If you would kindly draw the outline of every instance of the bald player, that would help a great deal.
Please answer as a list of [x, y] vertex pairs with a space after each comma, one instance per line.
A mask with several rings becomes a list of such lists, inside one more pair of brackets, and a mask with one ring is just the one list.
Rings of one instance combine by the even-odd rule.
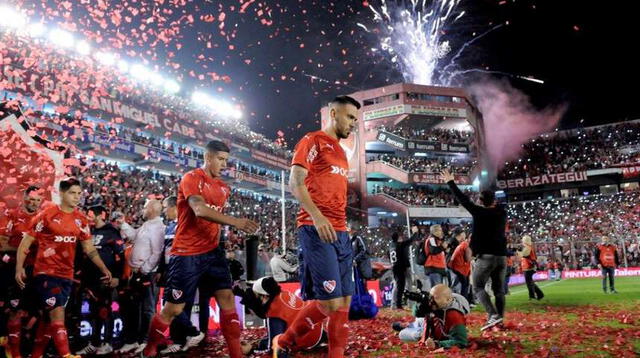
[[304, 300], [310, 301], [283, 334], [274, 337], [274, 357], [287, 357], [292, 350], [300, 349], [295, 342], [328, 317], [329, 358], [343, 357], [349, 333], [347, 325], [351, 296], [354, 291], [354, 283], [352, 277], [352, 247], [346, 227], [346, 212], [348, 177], [348, 159], [340, 143], [340, 139], [347, 139], [356, 126], [360, 103], [348, 96], [335, 97], [330, 104], [330, 125], [323, 130], [312, 132], [304, 136], [296, 146], [291, 166], [290, 185], [292, 192], [302, 205], [297, 220], [297, 233], [301, 254], [301, 287]]

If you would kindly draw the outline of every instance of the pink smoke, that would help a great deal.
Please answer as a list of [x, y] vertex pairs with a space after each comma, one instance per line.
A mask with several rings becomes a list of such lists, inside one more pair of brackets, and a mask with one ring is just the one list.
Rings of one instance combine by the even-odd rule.
[[537, 135], [554, 130], [567, 108], [566, 105], [545, 108], [541, 110], [535, 108], [531, 103], [527, 95], [511, 86], [507, 81], [487, 80], [470, 85], [468, 89], [483, 116], [486, 142], [486, 148], [492, 172], [498, 172], [507, 162], [518, 158], [522, 149], [521, 145]]

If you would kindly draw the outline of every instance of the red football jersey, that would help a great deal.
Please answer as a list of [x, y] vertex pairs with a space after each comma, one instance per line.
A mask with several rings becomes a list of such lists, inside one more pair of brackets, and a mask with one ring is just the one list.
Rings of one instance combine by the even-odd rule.
[[31, 223], [30, 230], [26, 233], [35, 238], [38, 244], [38, 248], [34, 270], [34, 276], [41, 274], [68, 279], [73, 279], [74, 269], [74, 263], [77, 241], [89, 240], [91, 237], [88, 220], [83, 214], [76, 210], [71, 213], [66, 213], [61, 210], [59, 206], [55, 205], [47, 208], [34, 217]]
[[36, 216], [36, 213], [29, 213], [21, 208], [17, 208], [10, 211], [8, 217], [8, 222], [6, 226], [6, 234], [9, 238], [9, 244], [14, 247], [18, 247], [22, 239], [24, 233], [29, 231], [32, 219]]
[[[299, 141], [295, 148], [292, 164], [301, 166], [308, 170], [308, 174], [305, 180], [305, 185], [314, 203], [325, 217], [330, 221], [336, 231], [346, 231], [346, 212], [348, 177], [349, 170], [347, 157], [338, 140], [331, 137], [322, 131], [316, 131], [307, 134]], [[297, 220], [297, 225], [313, 225], [313, 221], [308, 213], [301, 207]]]
[[[8, 215], [8, 221], [6, 227], [5, 235], [9, 237], [9, 245], [16, 248], [20, 245], [24, 233], [28, 233], [33, 219], [37, 213], [29, 213], [21, 208], [17, 208], [10, 211]], [[30, 266], [34, 265], [37, 251], [37, 242], [34, 242], [30, 248], [27, 256], [25, 260], [25, 266]]]
[[189, 205], [188, 198], [193, 195], [202, 196], [207, 206], [216, 210], [222, 212], [230, 195], [230, 187], [220, 179], [210, 177], [203, 169], [199, 168], [185, 174], [179, 185], [177, 206], [178, 214], [178, 222], [176, 232], [171, 251], [172, 255], [195, 255], [205, 253], [218, 247], [220, 234], [220, 225], [197, 217]]

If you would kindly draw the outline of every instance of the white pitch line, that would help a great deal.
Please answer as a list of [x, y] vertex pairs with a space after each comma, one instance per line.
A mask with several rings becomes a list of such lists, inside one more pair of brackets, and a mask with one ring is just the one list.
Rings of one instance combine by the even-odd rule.
[[[545, 284], [543, 284], [539, 285], [539, 288], [547, 287], [548, 286], [561, 282], [565, 281], [563, 280], [559, 280], [561, 281], [555, 281]], [[516, 292], [511, 292], [510, 295], [515, 295], [521, 293], [527, 292], [528, 294], [528, 289], [526, 288], [526, 284], [524, 284], [525, 288], [524, 290], [519, 290]]]

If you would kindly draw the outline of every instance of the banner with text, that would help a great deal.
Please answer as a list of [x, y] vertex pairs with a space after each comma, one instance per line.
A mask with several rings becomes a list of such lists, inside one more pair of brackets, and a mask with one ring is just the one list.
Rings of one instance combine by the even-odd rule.
[[421, 105], [398, 104], [390, 106], [367, 111], [363, 112], [363, 119], [366, 121], [404, 114], [423, 115], [430, 116], [445, 117], [466, 118], [467, 116], [466, 109], [462, 108], [443, 106]]
[[[415, 183], [432, 184], [445, 184], [441, 177], [441, 173], [409, 173], [409, 182]], [[471, 184], [469, 176], [456, 174], [455, 177], [455, 181], [460, 185], [467, 185]]]
[[456, 153], [469, 153], [469, 147], [467, 144], [449, 143], [445, 143], [422, 140], [409, 140], [395, 134], [385, 131], [379, 130], [377, 136], [377, 140], [386, 144], [399, 150], [405, 150], [418, 152], [423, 151], [449, 152]]
[[637, 165], [633, 166], [623, 167], [622, 170], [623, 177], [626, 179], [629, 178], [633, 178], [640, 177], [640, 165]]
[[564, 183], [586, 181], [587, 179], [587, 172], [583, 171], [584, 172], [574, 172], [551, 174], [544, 174], [539, 176], [523, 178], [503, 180], [497, 180], [497, 186], [501, 189], [509, 189], [551, 184], [559, 184]]

